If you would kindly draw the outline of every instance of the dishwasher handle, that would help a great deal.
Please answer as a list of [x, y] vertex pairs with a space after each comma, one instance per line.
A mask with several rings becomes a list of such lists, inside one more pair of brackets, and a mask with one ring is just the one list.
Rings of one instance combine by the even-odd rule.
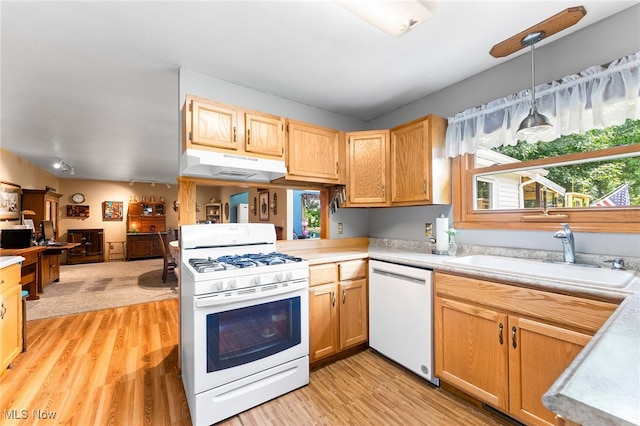
[[375, 268], [372, 269], [373, 274], [376, 274], [389, 277], [420, 284], [426, 285], [426, 278], [420, 278], [404, 274], [397, 273]]

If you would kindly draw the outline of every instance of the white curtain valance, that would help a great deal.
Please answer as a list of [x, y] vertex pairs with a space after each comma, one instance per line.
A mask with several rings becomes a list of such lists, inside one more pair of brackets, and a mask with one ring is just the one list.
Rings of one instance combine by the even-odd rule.
[[448, 157], [453, 157], [466, 153], [475, 153], [478, 147], [492, 148], [504, 145], [515, 145], [520, 139], [531, 143], [554, 140], [561, 136], [624, 123], [628, 119], [640, 119], [640, 51], [632, 55], [614, 61], [606, 67], [593, 66], [575, 75], [566, 76], [562, 80], [536, 86], [536, 103], [538, 111], [548, 117], [553, 127], [547, 131], [527, 136], [515, 134], [520, 123], [528, 114], [531, 106], [530, 90], [524, 90], [516, 94], [459, 113], [448, 119], [448, 126], [446, 134], [446, 151]]

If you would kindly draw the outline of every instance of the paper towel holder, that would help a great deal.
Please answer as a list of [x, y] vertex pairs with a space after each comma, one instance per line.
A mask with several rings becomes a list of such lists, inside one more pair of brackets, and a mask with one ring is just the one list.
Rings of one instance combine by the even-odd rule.
[[[449, 253], [448, 250], [438, 250], [437, 247], [432, 250], [432, 254], [439, 255], [447, 255], [448, 257]], [[437, 244], [437, 239], [432, 237], [430, 240], [432, 243]], [[438, 234], [438, 221], [436, 218], [436, 237]], [[438, 218], [439, 219], [444, 219], [445, 215], [444, 214], [440, 214]], [[448, 239], [447, 241], [447, 247], [448, 245]]]

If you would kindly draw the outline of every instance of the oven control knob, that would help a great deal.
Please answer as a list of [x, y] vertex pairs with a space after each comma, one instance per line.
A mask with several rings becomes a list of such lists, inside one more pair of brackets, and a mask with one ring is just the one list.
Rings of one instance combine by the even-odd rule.
[[225, 290], [226, 288], [226, 283], [223, 281], [219, 281], [218, 280], [217, 285], [218, 290]]
[[286, 279], [290, 281], [291, 279], [292, 281], [294, 277], [294, 273], [292, 271], [288, 271], [286, 274]]
[[230, 279], [228, 282], [228, 287], [232, 289], [236, 288], [237, 287], [237, 283], [236, 279]]
[[255, 278], [254, 276], [253, 283], [255, 285], [260, 285], [261, 281], [261, 277], [260, 276], [256, 276]]
[[283, 274], [279, 273], [274, 276], [274, 281], [277, 282], [283, 282], [284, 280]]

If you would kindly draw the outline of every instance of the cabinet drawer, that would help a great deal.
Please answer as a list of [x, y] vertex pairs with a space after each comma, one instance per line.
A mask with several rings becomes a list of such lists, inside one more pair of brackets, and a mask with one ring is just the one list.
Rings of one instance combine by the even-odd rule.
[[339, 262], [339, 277], [340, 281], [350, 280], [355, 279], [362, 278], [366, 278], [367, 274], [367, 260], [352, 260], [354, 261]]
[[435, 273], [435, 296], [464, 301], [532, 318], [536, 318], [547, 322], [569, 327], [593, 334], [600, 328], [618, 306], [618, 304], [540, 290], [497, 283], [471, 278], [457, 276], [441, 273]]
[[0, 285], [0, 289], [5, 288], [8, 286], [15, 285], [20, 282], [21, 276], [21, 268], [20, 264], [15, 264], [2, 268], [1, 272]]
[[334, 283], [338, 281], [338, 266], [334, 263], [329, 263], [327, 264], [323, 264], [310, 266], [309, 271], [309, 285], [311, 286], [329, 283]]

